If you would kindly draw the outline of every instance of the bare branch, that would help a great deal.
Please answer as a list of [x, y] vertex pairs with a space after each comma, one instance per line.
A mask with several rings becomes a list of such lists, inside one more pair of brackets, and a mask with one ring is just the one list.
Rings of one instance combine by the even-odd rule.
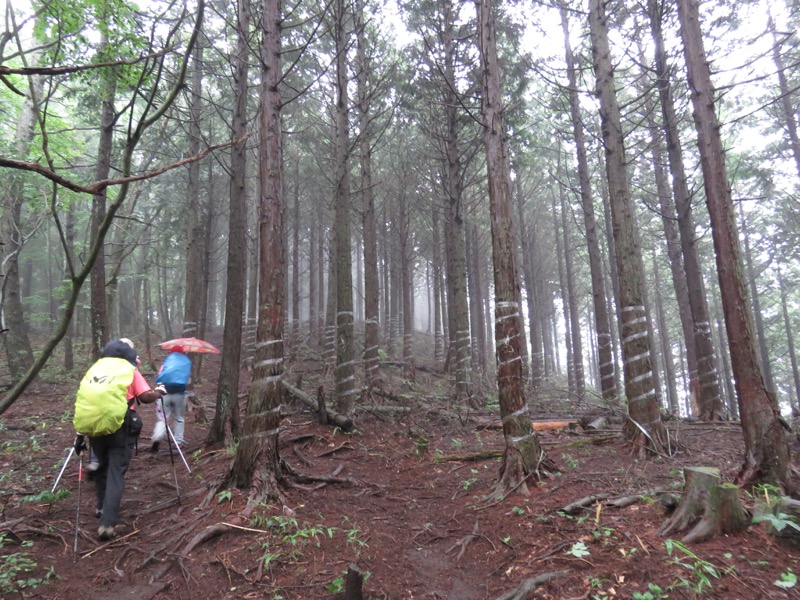
[[87, 186], [81, 185], [61, 175], [38, 163], [32, 163], [8, 158], [0, 156], [0, 167], [5, 167], [20, 170], [35, 172], [56, 183], [70, 190], [80, 193], [95, 194], [106, 188], [118, 185], [127, 184], [152, 178], [167, 172], [202, 159], [215, 150], [222, 149], [245, 142], [249, 136], [245, 135], [238, 140], [208, 147], [196, 155], [167, 165], [158, 169], [138, 175], [97, 181]]

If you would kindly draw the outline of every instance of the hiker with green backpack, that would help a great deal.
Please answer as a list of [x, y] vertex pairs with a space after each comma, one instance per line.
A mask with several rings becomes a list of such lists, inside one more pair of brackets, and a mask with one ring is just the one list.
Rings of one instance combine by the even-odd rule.
[[130, 463], [137, 440], [143, 425], [141, 418], [135, 411], [135, 402], [147, 404], [154, 402], [166, 393], [166, 389], [161, 385], [152, 390], [137, 368], [137, 355], [130, 342], [117, 339], [107, 343], [102, 352], [101, 357], [88, 371], [81, 382], [76, 398], [73, 424], [78, 434], [73, 448], [78, 455], [87, 448], [84, 436], [89, 436], [92, 449], [98, 460], [99, 465], [94, 476], [96, 491], [96, 515], [100, 520], [97, 536], [102, 540], [111, 539], [116, 534], [115, 529], [124, 486], [124, 477]]

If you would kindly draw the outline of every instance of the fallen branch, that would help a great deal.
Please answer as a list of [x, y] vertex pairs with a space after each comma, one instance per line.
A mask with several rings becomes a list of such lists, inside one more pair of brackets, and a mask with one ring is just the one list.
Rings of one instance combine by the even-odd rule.
[[[315, 411], [319, 408], [317, 401], [284, 380], [282, 382], [283, 387], [288, 394], [293, 398], [300, 401], [308, 406]], [[337, 426], [345, 432], [350, 432], [355, 429], [355, 425], [351, 419], [333, 411], [327, 407], [326, 412], [329, 421]]]
[[[543, 431], [562, 430], [577, 431], [580, 427], [579, 422], [574, 420], [536, 420], [532, 422], [533, 431]], [[502, 429], [502, 424], [499, 420], [491, 423], [483, 423], [478, 425], [475, 429], [482, 430], [498, 430]]]
[[87, 558], [92, 555], [101, 550], [111, 546], [126, 539], [138, 534], [140, 530], [134, 530], [134, 531], [121, 537], [115, 538], [107, 543], [99, 546], [93, 550], [89, 552], [82, 555], [81, 559]]
[[436, 462], [469, 461], [473, 461], [490, 460], [503, 457], [504, 451], [496, 450], [487, 450], [470, 453], [460, 453], [438, 456], [435, 459]]
[[598, 494], [587, 496], [562, 507], [560, 510], [567, 514], [571, 514], [579, 509], [584, 509], [598, 500], [603, 500], [611, 497], [611, 494], [605, 493]]
[[375, 405], [371, 406], [360, 406], [359, 410], [364, 412], [379, 413], [396, 413], [407, 414], [412, 412], [411, 407], [388, 405]]

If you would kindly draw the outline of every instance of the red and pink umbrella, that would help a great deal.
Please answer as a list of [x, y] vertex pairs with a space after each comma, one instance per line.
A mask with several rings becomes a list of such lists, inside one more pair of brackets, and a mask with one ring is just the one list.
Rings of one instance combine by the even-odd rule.
[[210, 343], [200, 339], [199, 338], [178, 338], [160, 343], [157, 345], [165, 350], [186, 353], [198, 353], [221, 354], [220, 350]]

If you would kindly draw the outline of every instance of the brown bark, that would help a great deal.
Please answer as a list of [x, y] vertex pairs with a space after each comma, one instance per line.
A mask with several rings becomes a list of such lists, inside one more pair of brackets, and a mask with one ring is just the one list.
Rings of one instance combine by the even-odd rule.
[[444, 286], [442, 282], [443, 269], [442, 268], [442, 252], [440, 238], [441, 233], [439, 215], [439, 209], [434, 205], [431, 210], [432, 216], [433, 271], [434, 321], [434, 360], [438, 363], [443, 361], [444, 357], [443, 320], [442, 316], [443, 310]]
[[479, 239], [477, 226], [471, 223], [467, 227], [468, 278], [468, 286], [470, 302], [470, 320], [472, 344], [472, 370], [484, 374], [487, 367], [485, 327], [483, 305], [483, 292], [479, 246]]
[[787, 340], [787, 346], [791, 364], [794, 388], [794, 395], [790, 398], [790, 402], [793, 418], [800, 416], [800, 371], [795, 349], [794, 336], [788, 310], [787, 293], [781, 272], [780, 263], [776, 267], [777, 280], [780, 291], [784, 328]]
[[758, 277], [754, 266], [750, 243], [750, 234], [744, 207], [740, 205], [741, 225], [744, 248], [744, 267], [752, 304], [752, 310], [754, 317], [755, 332], [757, 341], [757, 354], [765, 385], [775, 409], [779, 412], [776, 390], [766, 336], [766, 331], [757, 282]]
[[[188, 174], [186, 213], [186, 273], [184, 293], [184, 315], [182, 329], [182, 335], [186, 337], [198, 336], [203, 307], [204, 271], [203, 266], [205, 251], [205, 223], [200, 201], [200, 165], [197, 161], [188, 166]], [[192, 81], [189, 88], [191, 100], [189, 110], [189, 152], [193, 156], [199, 152], [201, 141], [200, 125], [202, 116], [202, 74], [203, 52], [202, 45], [198, 44], [193, 57]], [[198, 375], [196, 362], [193, 366], [193, 376]]]
[[660, 276], [657, 256], [654, 251], [652, 257], [655, 294], [655, 305], [656, 317], [663, 361], [667, 395], [667, 405], [674, 416], [680, 414], [678, 403], [676, 380], [677, 379], [672, 354], [669, 331], [667, 324], [666, 319], [663, 297], [660, 286]]
[[567, 210], [572, 211], [566, 200], [563, 185], [559, 190], [561, 209], [561, 230], [563, 238], [564, 264], [568, 302], [568, 317], [570, 321], [570, 329], [572, 340], [573, 371], [577, 397], [582, 400], [585, 394], [585, 382], [583, 362], [583, 356], [582, 331], [577, 303], [578, 295], [576, 288], [572, 255], [573, 251], [568, 225]]
[[[234, 144], [231, 150], [227, 267], [226, 296], [222, 352], [214, 418], [206, 439], [209, 444], [224, 443], [228, 423], [232, 439], [238, 436], [239, 420], [238, 395], [245, 299], [246, 272], [247, 186], [247, 168], [246, 143]], [[237, 0], [237, 40], [234, 58], [234, 106], [231, 128], [232, 141], [242, 139], [247, 131], [247, 112], [249, 57], [248, 34], [251, 20], [250, 0]]]
[[533, 256], [535, 245], [526, 223], [524, 207], [525, 202], [521, 187], [521, 178], [517, 177], [518, 191], [517, 196], [517, 216], [520, 233], [520, 243], [522, 255], [522, 271], [526, 293], [526, 301], [528, 310], [529, 326], [529, 337], [531, 346], [530, 365], [530, 380], [531, 385], [534, 390], [541, 388], [544, 373], [544, 358], [541, 325], [541, 321], [536, 300], [537, 288], [541, 283], [535, 280], [533, 264], [535, 260]]
[[663, 5], [653, 0], [650, 5], [651, 28], [655, 51], [655, 65], [659, 95], [674, 197], [677, 213], [679, 235], [688, 294], [688, 298], [693, 324], [694, 351], [697, 373], [695, 389], [700, 418], [706, 420], [718, 420], [724, 418], [722, 404], [718, 365], [713, 342], [712, 328], [704, 282], [697, 249], [695, 227], [692, 211], [692, 203], [683, 162], [683, 155], [678, 128], [678, 123], [670, 81], [670, 71], [668, 67], [661, 25]]
[[476, 2], [482, 73], [482, 94], [481, 111], [486, 159], [492, 240], [492, 253], [495, 293], [495, 330], [498, 386], [500, 410], [506, 446], [499, 479], [495, 492], [496, 497], [503, 497], [517, 488], [527, 494], [526, 480], [532, 475], [539, 480], [550, 465], [531, 425], [523, 392], [522, 359], [520, 344], [521, 315], [515, 259], [515, 239], [511, 214], [510, 180], [504, 138], [503, 108], [501, 99], [500, 72], [497, 55], [494, 20], [490, 0]]
[[799, 178], [800, 176], [800, 135], [798, 135], [798, 126], [796, 113], [793, 103], [795, 99], [793, 91], [790, 86], [788, 81], [781, 51], [782, 44], [778, 37], [774, 21], [768, 3], [767, 8], [769, 15], [767, 26], [773, 38], [772, 52], [778, 78], [782, 113], [786, 130], [789, 137], [790, 146]]
[[455, 9], [448, 4], [442, 17], [444, 25], [442, 36], [444, 58], [443, 75], [445, 79], [442, 100], [445, 112], [446, 133], [444, 143], [445, 155], [444, 183], [447, 196], [447, 215], [445, 223], [445, 242], [447, 250], [447, 283], [449, 287], [448, 304], [451, 371], [454, 377], [453, 404], [472, 403], [472, 388], [470, 377], [471, 354], [466, 272], [466, 253], [464, 204], [457, 110], [459, 104], [454, 91], [456, 87], [456, 54]]
[[697, 3], [693, 0], [678, 0], [679, 19], [702, 168], [707, 207], [709, 212], [725, 321], [730, 347], [731, 363], [739, 404], [745, 443], [744, 462], [736, 481], [742, 485], [760, 481], [778, 484], [788, 484], [789, 449], [775, 409], [770, 400], [759, 368], [753, 335], [752, 317], [744, 283], [738, 239], [718, 120], [715, 111], [714, 92], [709, 67], [704, 50]]
[[619, 277], [619, 304], [621, 319], [622, 352], [624, 368], [625, 390], [628, 403], [629, 419], [625, 426], [626, 439], [634, 446], [648, 451], [661, 452], [666, 450], [668, 433], [661, 420], [657, 390], [655, 386], [647, 326], [649, 317], [646, 310], [642, 288], [643, 265], [640, 250], [637, 246], [634, 209], [627, 177], [621, 118], [615, 91], [614, 77], [609, 45], [605, 6], [601, 0], [589, 0], [589, 18], [594, 69], [600, 103], [600, 112], [615, 248], [614, 255]]
[[555, 238], [555, 246], [558, 269], [558, 287], [560, 296], [564, 327], [564, 338], [566, 351], [567, 369], [568, 388], [571, 394], [576, 394], [576, 382], [575, 377], [573, 339], [572, 330], [573, 324], [570, 318], [569, 295], [566, 279], [564, 260], [565, 251], [563, 243], [564, 239], [559, 222], [559, 213], [554, 195], [551, 208], [552, 212], [553, 230]]
[[291, 295], [292, 299], [291, 308], [291, 325], [290, 352], [294, 352], [300, 340], [300, 232], [300, 222], [301, 218], [300, 207], [300, 157], [296, 156], [294, 160], [294, 171], [292, 196], [293, 200], [291, 241], [292, 247], [291, 255], [292, 259], [291, 278]]
[[[100, 93], [101, 103], [97, 158], [94, 176], [97, 181], [108, 178], [110, 171], [112, 146], [116, 116], [114, 102], [116, 87], [116, 79], [113, 73], [105, 73], [101, 76]], [[95, 359], [99, 358], [101, 350], [109, 338], [109, 328], [106, 298], [105, 248], [101, 248], [91, 272], [90, 283], [90, 308], [92, 335], [91, 344], [92, 354]], [[92, 196], [92, 215], [90, 233], [92, 241], [98, 239], [100, 228], [106, 216], [107, 189], [105, 188]], [[108, 34], [105, 26], [101, 32], [101, 52], [108, 46]]]
[[309, 293], [309, 342], [312, 347], [316, 347], [319, 337], [319, 317], [320, 311], [319, 294], [317, 285], [318, 281], [318, 272], [322, 270], [322, 266], [317, 257], [317, 248], [320, 243], [318, 232], [318, 224], [319, 216], [316, 211], [312, 211], [311, 220], [309, 224]]
[[283, 312], [284, 293], [283, 204], [281, 101], [278, 85], [281, 76], [280, 67], [281, 24], [280, 4], [279, 0], [262, 0], [261, 75], [259, 147], [260, 158], [259, 243], [262, 269], [259, 274], [259, 303], [257, 337], [252, 379], [243, 427], [243, 431], [232, 466], [231, 479], [239, 488], [249, 488], [251, 497], [257, 502], [267, 498], [278, 498], [277, 482], [281, 479], [278, 445], [284, 355], [283, 340], [284, 317]]
[[403, 362], [404, 377], [410, 381], [415, 381], [415, 368], [413, 352], [413, 258], [411, 254], [413, 250], [413, 244], [410, 229], [410, 218], [407, 199], [405, 190], [400, 190], [397, 200], [397, 206], [399, 213], [399, 218], [396, 222], [398, 233], [402, 302]]
[[580, 107], [577, 74], [574, 55], [569, 38], [569, 27], [567, 7], [563, 2], [560, 6], [561, 20], [565, 46], [565, 56], [567, 67], [569, 104], [576, 150], [577, 168], [581, 202], [590, 269], [596, 336], [597, 358], [602, 398], [607, 402], [615, 402], [617, 398], [616, 369], [613, 351], [609, 316], [606, 302], [602, 255], [599, 240], [590, 180], [590, 172], [586, 149], [586, 139]]
[[336, 403], [338, 411], [347, 416], [352, 416], [358, 392], [355, 379], [354, 358], [352, 268], [350, 222], [351, 214], [349, 162], [350, 146], [348, 115], [349, 108], [347, 51], [350, 33], [347, 28], [346, 4], [344, 0], [336, 0], [334, 4], [336, 46], [337, 50], [336, 67], [336, 103], [335, 110], [336, 132], [335, 210], [337, 298], [336, 327]]
[[683, 543], [701, 542], [717, 535], [735, 533], [746, 529], [750, 521], [749, 515], [739, 500], [739, 489], [735, 484], [721, 483], [720, 469], [705, 467], [686, 467], [684, 471], [685, 483], [683, 495], [674, 513], [662, 526], [658, 532], [664, 537], [684, 530], [691, 526], [692, 528], [682, 539]]
[[367, 17], [365, 4], [363, 0], [358, 3], [357, 16], [357, 77], [358, 111], [360, 135], [359, 139], [361, 188], [364, 271], [364, 303], [365, 337], [363, 359], [366, 384], [369, 389], [382, 383], [378, 363], [379, 335], [379, 302], [380, 294], [375, 214], [375, 197], [372, 179], [372, 149], [373, 139], [371, 121], [373, 117], [370, 104], [372, 92], [371, 85], [371, 68], [367, 61], [366, 21]]

